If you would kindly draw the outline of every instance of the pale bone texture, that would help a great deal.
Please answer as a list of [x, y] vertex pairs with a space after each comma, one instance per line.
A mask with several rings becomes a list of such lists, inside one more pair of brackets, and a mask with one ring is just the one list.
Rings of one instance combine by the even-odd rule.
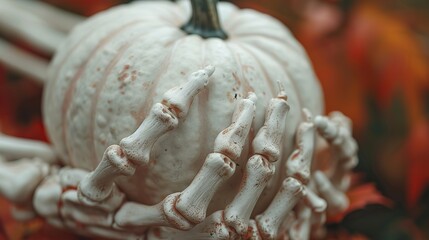
[[[59, 49], [50, 67], [49, 79], [44, 97], [44, 113], [48, 130], [53, 146], [0, 135], [0, 193], [16, 204], [15, 215], [23, 219], [39, 215], [52, 225], [84, 235], [121, 239], [307, 239], [316, 235], [323, 238], [325, 218], [342, 211], [348, 206], [346, 192], [350, 184], [350, 172], [357, 163], [357, 145], [351, 134], [351, 121], [339, 112], [323, 117], [322, 93], [304, 51], [287, 30], [276, 20], [252, 10], [240, 10], [228, 3], [219, 3], [221, 22], [230, 38], [225, 41], [184, 34], [178, 27], [189, 18], [189, 7], [184, 1], [179, 4], [159, 1], [136, 3], [116, 8], [93, 17], [77, 27]], [[333, 154], [327, 166], [320, 166], [318, 153], [328, 148]], [[318, 147], [321, 138], [325, 144]], [[37, 157], [37, 161], [24, 158]], [[55, 165], [57, 160], [64, 165]]]

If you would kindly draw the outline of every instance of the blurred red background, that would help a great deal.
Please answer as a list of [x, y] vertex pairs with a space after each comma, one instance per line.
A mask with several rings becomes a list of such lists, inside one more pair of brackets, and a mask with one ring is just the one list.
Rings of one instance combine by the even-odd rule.
[[[362, 175], [362, 188], [348, 194], [361, 209], [349, 212], [340, 222], [330, 225], [331, 229], [359, 234], [374, 239], [429, 239], [429, 55], [429, 2], [424, 0], [269, 0], [265, 1], [249, 0], [233, 0], [238, 6], [253, 8], [274, 16], [286, 24], [306, 49], [324, 89], [327, 111], [340, 110], [353, 120], [355, 136], [360, 144], [360, 163], [356, 171]], [[46, 140], [40, 113], [42, 88], [28, 78], [0, 65], [0, 132], [21, 137]], [[0, 212], [1, 218], [0, 239], [14, 239], [55, 239], [55, 231], [40, 220], [23, 224], [11, 220], [5, 200], [0, 200]], [[87, 16], [125, 1], [115, 0], [45, 0], [51, 4]], [[394, 202], [393, 206], [385, 206], [377, 196], [377, 190]], [[25, 42], [9, 38], [21, 47], [36, 54], [43, 56], [27, 46]], [[374, 183], [377, 189], [366, 183]]]

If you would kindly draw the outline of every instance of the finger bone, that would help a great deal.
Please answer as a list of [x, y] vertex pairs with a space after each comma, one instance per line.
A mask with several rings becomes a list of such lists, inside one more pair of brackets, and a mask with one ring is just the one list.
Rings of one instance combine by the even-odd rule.
[[129, 136], [122, 139], [119, 144], [129, 160], [133, 163], [137, 165], [144, 165], [148, 164], [150, 157], [150, 152], [153, 146], [159, 137], [171, 130], [177, 127], [178, 123], [178, 119], [168, 108], [168, 107], [160, 103], [156, 103], [152, 108], [148, 116], [134, 133]]
[[244, 145], [250, 130], [255, 114], [255, 106], [256, 96], [254, 93], [250, 93], [248, 98], [240, 100], [235, 109], [232, 120], [232, 124], [227, 128], [222, 131], [217, 137], [215, 141], [214, 148], [214, 152], [223, 154], [227, 156], [233, 160], [237, 160], [241, 154]]
[[117, 212], [114, 217], [114, 228], [121, 229], [138, 229], [143, 230], [151, 226], [157, 225], [162, 226], [170, 226], [169, 222], [165, 218], [163, 212], [161, 203], [156, 205], [150, 206], [132, 202], [127, 202]]
[[79, 198], [81, 201], [94, 202], [101, 202], [107, 199], [111, 195], [114, 184], [115, 179], [121, 176], [131, 176], [135, 173], [135, 168], [134, 164], [129, 161], [121, 149], [118, 145], [110, 145], [104, 153], [102, 160], [94, 171], [90, 173], [84, 178], [83, 178], [78, 187]]
[[327, 206], [327, 204], [325, 200], [321, 198], [312, 190], [310, 188], [306, 187], [305, 190], [305, 194], [303, 198], [305, 204], [312, 209], [313, 213], [314, 212], [320, 213], [325, 211]]
[[308, 182], [310, 177], [310, 173], [313, 156], [315, 141], [315, 130], [313, 122], [303, 122], [298, 126], [297, 137], [297, 143], [298, 147], [290, 156], [286, 163], [287, 175], [296, 178], [300, 180], [304, 183]]
[[246, 170], [243, 177], [239, 192], [225, 210], [225, 220], [228, 226], [233, 227], [237, 233], [242, 234], [246, 233], [248, 229], [248, 224], [251, 214], [258, 199], [261, 193], [274, 173], [275, 169], [274, 165], [260, 155], [253, 155], [248, 161], [246, 165]]
[[277, 193], [269, 207], [261, 214], [256, 217], [256, 221], [259, 231], [261, 235], [264, 239], [275, 239], [278, 235], [278, 231], [280, 226], [282, 222], [292, 209], [302, 197], [304, 188], [300, 182], [292, 177], [289, 177], [284, 180], [282, 185], [278, 193]]
[[205, 68], [196, 72], [192, 73], [186, 83], [178, 87], [172, 89], [166, 92], [163, 99], [162, 103], [171, 109], [178, 118], [182, 118], [186, 116], [194, 97], [208, 84], [209, 78], [216, 69], [210, 65]]
[[235, 170], [236, 164], [223, 154], [216, 153], [212, 153], [207, 156], [205, 163], [192, 182], [181, 194], [176, 203], [176, 209], [191, 222], [198, 223], [204, 220], [208, 206], [219, 186], [233, 174]]
[[278, 96], [279, 97], [271, 99], [271, 100], [266, 112], [265, 119], [266, 119], [264, 124], [258, 132], [252, 144], [255, 153], [259, 154], [263, 156], [271, 162], [277, 161], [280, 157], [280, 153], [282, 138], [285, 128], [286, 124], [286, 117], [288, 112], [290, 108], [286, 100], [287, 98], [282, 91]]
[[65, 219], [76, 221], [82, 224], [87, 225], [95, 225], [108, 227], [112, 225], [113, 221], [113, 215], [98, 208], [89, 207], [81, 204], [78, 198], [76, 190], [71, 190], [63, 193], [62, 198], [61, 196], [62, 206], [60, 209], [61, 216]]

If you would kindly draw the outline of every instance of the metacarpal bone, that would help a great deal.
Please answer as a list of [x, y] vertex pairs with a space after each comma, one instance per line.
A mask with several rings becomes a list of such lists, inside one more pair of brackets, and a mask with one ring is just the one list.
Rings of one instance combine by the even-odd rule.
[[133, 202], [127, 202], [121, 207], [114, 217], [114, 227], [118, 229], [134, 229], [145, 230], [149, 226], [153, 226], [157, 225], [162, 226], [169, 226], [168, 222], [165, 218], [163, 213], [163, 209], [162, 203], [156, 204], [158, 205], [149, 206]]
[[164, 226], [171, 227], [182, 230], [189, 230], [195, 225], [190, 222], [177, 211], [175, 205], [181, 193], [174, 193], [169, 195], [161, 202], [155, 205], [150, 206], [132, 202], [127, 202], [118, 210], [114, 217], [114, 222], [113, 227], [117, 229], [128, 229], [142, 231], [151, 226]]
[[112, 192], [114, 185], [114, 181], [117, 177], [122, 176], [131, 176], [135, 173], [135, 168], [134, 164], [127, 160], [126, 156], [118, 145], [110, 145], [105, 151], [102, 160], [95, 170], [82, 179], [78, 187], [78, 196], [81, 201], [94, 202], [101, 202], [108, 198]]
[[248, 224], [251, 214], [258, 199], [261, 193], [272, 176], [274, 174], [275, 168], [273, 164], [260, 155], [255, 154], [247, 161], [246, 168], [238, 193], [230, 204], [225, 208], [225, 220], [228, 226], [233, 227], [237, 233], [242, 234], [246, 233], [248, 229]]
[[63, 218], [69, 220], [76, 221], [83, 224], [90, 225], [104, 226], [107, 227], [111, 226], [113, 222], [113, 215], [110, 213], [105, 211], [100, 208], [98, 208], [82, 205], [78, 198], [76, 190], [70, 190], [63, 193], [61, 197], [61, 204], [60, 213]]
[[283, 182], [281, 187], [268, 208], [261, 214], [255, 217], [256, 222], [260, 233], [263, 239], [275, 239], [278, 235], [278, 231], [280, 226], [282, 222], [292, 209], [302, 197], [304, 193], [304, 189], [302, 184], [297, 180], [291, 177], [287, 177]]
[[194, 223], [199, 223], [205, 219], [207, 208], [213, 196], [221, 184], [230, 177], [232, 176], [235, 171], [236, 165], [233, 161], [224, 155], [219, 153], [210, 153], [207, 157], [203, 166], [191, 183], [181, 194], [176, 203], [176, 209], [189, 220]]
[[252, 144], [253, 148], [255, 154], [259, 154], [265, 157], [268, 161], [272, 162], [276, 162], [280, 157], [280, 152], [282, 139], [284, 132], [286, 124], [286, 117], [288, 112], [290, 108], [287, 102], [287, 97], [284, 92], [280, 92], [276, 98], [271, 99], [265, 115], [265, 122], [258, 132]]

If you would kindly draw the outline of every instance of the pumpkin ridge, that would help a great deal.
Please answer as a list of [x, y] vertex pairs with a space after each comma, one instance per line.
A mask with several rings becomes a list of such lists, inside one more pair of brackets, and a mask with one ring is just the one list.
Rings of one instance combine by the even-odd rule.
[[300, 46], [299, 48], [288, 41], [285, 41], [288, 39], [281, 39], [276, 36], [271, 36], [265, 35], [262, 33], [240, 33], [240, 35], [237, 35], [240, 40], [242, 41], [247, 39], [258, 38], [263, 38], [263, 41], [270, 41], [275, 42], [281, 45], [285, 45], [285, 46], [289, 51], [293, 51], [298, 54], [304, 54], [303, 50]]
[[[202, 91], [197, 95], [198, 99], [198, 109], [200, 113], [199, 116], [200, 124], [200, 128], [202, 129], [206, 129], [206, 131], [198, 131], [200, 132], [199, 137], [199, 143], [200, 141], [202, 147], [200, 150], [199, 158], [201, 162], [200, 161], [199, 167], [201, 167], [204, 163], [205, 157], [206, 159], [205, 153], [208, 153], [208, 149], [213, 146], [209, 147], [207, 143], [207, 134], [208, 136], [207, 126], [211, 126], [208, 123], [210, 119], [209, 120], [207, 108], [209, 97], [209, 93], [207, 89], [206, 89]], [[206, 57], [207, 52], [206, 47], [207, 49], [207, 41], [201, 41], [201, 45], [202, 59], [203, 67], [205, 66], [207, 59], [207, 55]]]
[[[236, 44], [235, 48], [240, 48], [249, 54], [255, 61], [255, 62], [261, 71], [265, 80], [265, 81], [268, 85], [272, 96], [277, 96], [278, 92], [280, 92], [280, 90], [276, 90], [274, 86], [272, 81], [268, 80], [270, 79], [268, 76], [267, 70], [262, 65], [260, 61], [250, 49], [249, 51], [249, 48], [242, 45], [240, 45]], [[281, 79], [277, 80], [280, 81], [280, 80]]]
[[[97, 33], [97, 31], [93, 30], [97, 27], [93, 26], [91, 28], [87, 28], [84, 34], [77, 39], [72, 38], [67, 40], [62, 44], [65, 45], [70, 40], [75, 40], [75, 42], [72, 46], [67, 48], [67, 51], [60, 52], [60, 54], [57, 54], [52, 63], [50, 69], [52, 73], [49, 73], [50, 77], [50, 83], [46, 87], [55, 88], [57, 82], [61, 71], [65, 63], [69, 58], [71, 54], [89, 38]], [[102, 15], [107, 15], [110, 17], [114, 17], [115, 15], [119, 15], [119, 12], [124, 11], [127, 7], [118, 7], [123, 9], [121, 9], [115, 14], [111, 14], [101, 13], [94, 17], [94, 21], [86, 23], [90, 26], [93, 25], [99, 26], [105, 24], [105, 19], [103, 19], [107, 17]], [[110, 33], [115, 32], [123, 28], [127, 28], [127, 24], [132, 24], [136, 22], [143, 22], [147, 19], [138, 19], [140, 20], [135, 20], [125, 23], [110, 31]], [[79, 25], [76, 29], [72, 30], [71, 36], [75, 36], [73, 33], [78, 31], [80, 26]], [[117, 20], [119, 21], [123, 19], [128, 20], [129, 16], [124, 16]], [[46, 98], [52, 100], [54, 94], [49, 94]], [[55, 91], [46, 91], [50, 93]]]
[[67, 119], [66, 115], [70, 106], [71, 101], [74, 95], [76, 89], [77, 83], [80, 80], [85, 68], [87, 64], [98, 51], [104, 46], [110, 42], [108, 41], [115, 37], [122, 32], [126, 30], [130, 27], [135, 26], [140, 21], [134, 21], [129, 24], [123, 27], [118, 27], [113, 33], [108, 35], [100, 41], [78, 68], [71, 80], [65, 93], [65, 96], [63, 100], [62, 107], [61, 115], [62, 135], [63, 144], [66, 146], [68, 156], [71, 166], [75, 166], [75, 165], [70, 154], [70, 148], [67, 143], [66, 130], [67, 123]]
[[[89, 141], [91, 145], [91, 149], [90, 152], [92, 160], [96, 167], [98, 163], [99, 159], [97, 155], [95, 143], [95, 127], [94, 129], [95, 121], [95, 117], [97, 112], [96, 110], [98, 103], [98, 101], [101, 91], [104, 87], [108, 79], [109, 74], [110, 74], [114, 67], [121, 58], [124, 53], [137, 42], [136, 40], [146, 37], [151, 34], [157, 33], [159, 31], [150, 32], [152, 31], [147, 31], [142, 35], [138, 34], [123, 46], [118, 49], [118, 54], [111, 61], [105, 69], [102, 77], [98, 83], [95, 94], [92, 97], [91, 109], [89, 119], [90, 128], [89, 135]], [[164, 30], [166, 27], [158, 29], [159, 30]]]
[[[247, 82], [245, 77], [241, 69], [243, 68], [241, 67], [240, 68], [240, 73], [241, 77], [238, 77], [236, 73], [235, 75], [233, 72], [233, 77], [236, 78], [238, 78], [238, 80], [245, 80], [240, 82], [244, 83], [243, 84], [243, 87], [247, 94], [249, 92], [254, 92], [254, 90], [252, 86]], [[228, 42], [226, 45], [229, 50], [231, 53], [231, 55], [238, 66], [242, 66], [241, 61], [237, 56], [239, 55], [233, 50], [233, 48], [229, 45], [233, 44], [232, 42]]]
[[[165, 58], [160, 62], [162, 62], [160, 66], [161, 66], [152, 82], [154, 83], [148, 91], [150, 93], [148, 97], [147, 97], [139, 111], [139, 116], [142, 116], [140, 120], [143, 121], [146, 117], [151, 108], [150, 108], [153, 104], [153, 98], [155, 94], [154, 88], [158, 86], [159, 81], [164, 75], [165, 71], [168, 67], [169, 65], [169, 61], [171, 58], [178, 45], [184, 38], [179, 38], [179, 39], [169, 42], [165, 48], [170, 47], [169, 53], [167, 53]], [[170, 45], [173, 44], [172, 46]]]
[[[66, 119], [66, 114], [70, 103], [73, 97], [75, 88], [79, 79], [83, 72], [83, 68], [89, 61], [97, 51], [101, 47], [109, 43], [109, 41], [123, 31], [134, 25], [140, 21], [134, 21], [129, 23], [129, 25], [124, 26], [116, 28], [113, 34], [109, 34], [104, 38], [102, 39], [88, 56], [82, 63], [71, 79], [67, 89], [64, 94], [63, 102], [62, 104], [61, 111], [62, 141], [67, 150], [68, 160], [71, 166], [75, 166], [71, 158], [69, 150], [66, 143], [65, 136], [64, 119]], [[59, 70], [54, 78], [51, 78], [55, 80], [50, 84], [54, 90], [59, 79], [58, 73], [59, 75], [60, 71]], [[47, 97], [54, 98], [54, 91], [49, 91], [52, 93]], [[64, 64], [68, 58], [65, 58], [61, 65], [58, 69], [62, 69], [62, 64]], [[81, 43], [81, 41], [78, 42]]]
[[280, 65], [284, 65], [284, 67], [282, 69], [285, 74], [285, 75], [290, 81], [295, 93], [296, 93], [299, 105], [300, 105], [300, 109], [304, 107], [305, 107], [305, 105], [302, 99], [301, 94], [304, 94], [302, 93], [301, 93], [296, 85], [295, 79], [288, 73], [287, 69], [288, 63], [282, 60], [277, 56], [269, 51], [264, 51], [260, 46], [256, 45], [251, 45], [255, 47], [254, 48], [259, 50], [261, 54], [265, 54], [269, 56], [271, 58], [276, 60]]

